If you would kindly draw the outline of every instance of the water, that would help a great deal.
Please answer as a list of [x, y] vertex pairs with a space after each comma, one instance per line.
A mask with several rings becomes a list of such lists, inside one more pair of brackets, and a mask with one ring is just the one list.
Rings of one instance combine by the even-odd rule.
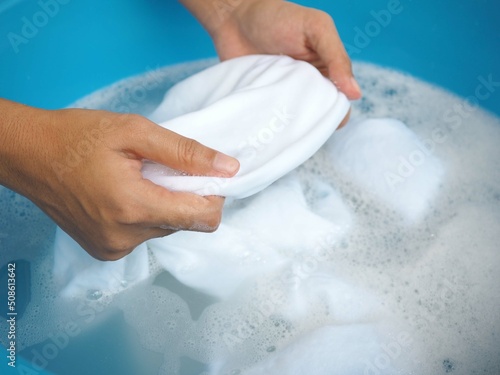
[[[274, 272], [243, 286], [236, 295], [222, 302], [189, 288], [178, 282], [152, 261], [150, 267], [153, 277], [142, 284], [119, 295], [108, 295], [90, 290], [86, 300], [59, 300], [51, 276], [51, 246], [54, 225], [26, 200], [0, 188], [0, 202], [2, 209], [1, 263], [22, 258], [30, 260], [32, 276], [31, 300], [18, 324], [20, 354], [32, 362], [34, 370], [49, 369], [56, 374], [118, 373], [123, 374], [351, 374], [355, 373], [376, 374], [500, 374], [500, 288], [498, 243], [500, 239], [500, 171], [497, 166], [500, 155], [500, 119], [441, 89], [400, 73], [372, 65], [357, 63], [354, 67], [364, 92], [364, 99], [354, 104], [352, 117], [393, 117], [403, 121], [428, 144], [431, 154], [442, 162], [446, 173], [436, 199], [428, 209], [424, 220], [416, 223], [405, 222], [399, 214], [351, 180], [349, 174], [333, 168], [325, 148], [298, 169], [298, 175], [305, 188], [314, 180], [333, 186], [355, 218], [350, 230], [341, 243], [305, 251], [295, 259], [300, 266], [291, 276]], [[80, 102], [81, 106], [147, 114], [160, 102], [164, 88], [213, 62], [203, 61], [157, 71], [142, 77], [130, 79]], [[314, 186], [309, 186], [305, 195], [311, 207], [321, 198]], [[5, 346], [6, 328], [2, 323], [0, 337]]]

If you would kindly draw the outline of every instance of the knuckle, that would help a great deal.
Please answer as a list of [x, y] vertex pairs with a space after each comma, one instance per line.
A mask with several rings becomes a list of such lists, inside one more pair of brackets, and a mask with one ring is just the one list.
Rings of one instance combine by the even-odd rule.
[[324, 11], [320, 11], [319, 14], [320, 23], [321, 21], [323, 24], [331, 26], [335, 24], [334, 20], [333, 19], [329, 14]]
[[189, 165], [194, 164], [196, 156], [200, 153], [199, 146], [201, 145], [197, 141], [187, 138], [180, 138], [177, 147], [177, 156], [180, 163], [184, 165]]
[[112, 235], [107, 237], [103, 240], [103, 244], [99, 253], [101, 260], [108, 261], [115, 261], [120, 259], [124, 257], [133, 251], [138, 244], [133, 244], [130, 240], [123, 238], [125, 236], [116, 235]]
[[124, 113], [122, 122], [124, 126], [132, 127], [136, 127], [140, 126], [143, 122], [143, 117], [139, 115], [135, 114], [125, 114]]
[[139, 244], [132, 228], [141, 222], [139, 212], [133, 203], [125, 207], [121, 206], [114, 209], [112, 216], [107, 219], [107, 223], [100, 232], [99, 243], [96, 253], [98, 253], [97, 259], [108, 261], [114, 261], [122, 258], [132, 252]]
[[319, 28], [330, 27], [334, 25], [334, 21], [332, 17], [327, 13], [324, 11], [316, 9], [314, 9], [315, 14], [314, 21], [313, 25]]
[[121, 129], [135, 137], [142, 134], [147, 134], [148, 131], [147, 122], [144, 121], [144, 117], [136, 114], [123, 114], [119, 116], [119, 121]]

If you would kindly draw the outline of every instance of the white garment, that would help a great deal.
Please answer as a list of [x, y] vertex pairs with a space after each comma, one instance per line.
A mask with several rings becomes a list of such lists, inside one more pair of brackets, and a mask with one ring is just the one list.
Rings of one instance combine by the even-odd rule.
[[149, 269], [147, 248], [146, 244], [142, 244], [126, 257], [114, 262], [103, 262], [95, 259], [82, 249], [79, 244], [59, 228], [57, 228], [54, 249], [54, 279], [61, 287], [61, 296], [68, 297], [84, 297], [96, 293], [117, 293], [149, 276]]
[[[283, 56], [257, 55], [237, 58], [211, 67], [177, 84], [167, 92], [164, 100], [150, 118], [162, 126], [236, 158], [240, 161], [240, 171], [231, 179], [185, 176], [164, 166], [146, 161], [143, 168], [144, 177], [170, 189], [194, 192], [201, 195], [215, 194], [235, 198], [243, 198], [257, 193], [301, 164], [314, 154], [335, 130], [348, 112], [350, 105], [345, 96], [340, 92], [310, 64]], [[228, 243], [237, 243], [246, 238], [246, 252], [256, 253], [249, 245], [254, 237], [250, 230], [261, 233], [265, 238], [258, 240], [262, 249], [277, 245], [273, 238], [284, 241], [288, 238], [297, 240], [295, 246], [307, 247], [308, 243], [297, 229], [292, 236], [276, 236], [252, 217], [243, 217], [240, 225], [230, 225], [224, 222], [215, 234], [187, 232], [148, 242], [162, 265], [182, 281], [216, 296], [225, 297], [237, 288], [244, 279], [264, 271], [251, 267], [246, 271], [236, 262], [244, 251], [237, 246], [233, 248], [234, 258], [226, 256]], [[55, 246], [55, 277], [63, 287], [62, 295], [84, 295], [90, 290], [100, 290], [115, 293], [121, 284], [132, 285], [149, 276], [147, 251], [144, 244], [120, 261], [103, 263], [92, 258], [74, 241], [58, 228]], [[295, 193], [298, 199], [291, 202], [289, 219], [301, 222], [302, 212], [308, 212], [300, 187], [295, 181]], [[215, 269], [219, 271], [211, 282], [197, 282], [200, 274], [213, 274]], [[278, 256], [272, 258], [271, 253], [268, 268], [276, 268], [283, 260]], [[323, 228], [329, 223], [319, 217], [305, 225], [311, 227], [321, 223]], [[266, 217], [266, 207], [260, 205], [261, 219]], [[272, 188], [268, 194], [282, 195]], [[342, 225], [336, 229], [339, 234], [344, 230]], [[321, 229], [315, 228], [313, 233], [318, 233]]]
[[[147, 244], [162, 266], [183, 283], [219, 298], [228, 298], [243, 282], [284, 267], [293, 268], [299, 265], [297, 254], [315, 249], [325, 241], [330, 245], [335, 244], [348, 232], [353, 222], [352, 213], [335, 190], [323, 181], [310, 181], [309, 188], [315, 190], [316, 202], [308, 208], [301, 183], [293, 173], [277, 181], [316, 152], [341, 122], [349, 107], [347, 99], [309, 64], [281, 56], [247, 56], [222, 63], [195, 75], [173, 87], [151, 117], [166, 127], [239, 159], [242, 167], [236, 177], [228, 179], [173, 175], [168, 168], [152, 163], [146, 163], [143, 169], [144, 176], [171, 189], [241, 198], [261, 192], [247, 200], [226, 205], [221, 226], [214, 234], [183, 232], [160, 239], [151, 240], [120, 261], [103, 263], [92, 258], [74, 241], [58, 229], [55, 246], [55, 277], [63, 285], [63, 295], [85, 295], [90, 289], [113, 293], [149, 277]], [[436, 157], [430, 155], [399, 184], [392, 186], [387, 182], [387, 173], [397, 173], [399, 159], [412, 155], [423, 147], [414, 133], [398, 120], [380, 119], [376, 120], [354, 121], [330, 138], [326, 147], [333, 167], [342, 170], [362, 189], [370, 191], [413, 222], [420, 219], [436, 193], [443, 169]]]
[[[356, 281], [337, 274], [339, 243], [356, 230], [356, 217], [339, 192], [319, 176], [302, 178], [293, 169], [308, 159], [330, 137], [325, 148], [327, 160], [319, 166], [342, 171], [347, 182], [372, 195], [413, 223], [422, 219], [436, 194], [444, 172], [441, 163], [403, 123], [390, 119], [355, 120], [331, 136], [348, 110], [348, 101], [310, 65], [286, 57], [268, 56], [247, 56], [214, 66], [174, 86], [150, 118], [168, 128], [239, 159], [242, 167], [236, 177], [229, 179], [186, 176], [154, 163], [145, 163], [142, 173], [145, 177], [170, 189], [191, 191], [200, 194], [218, 194], [243, 199], [226, 202], [221, 225], [215, 233], [180, 232], [168, 237], [150, 240], [117, 262], [101, 262], [92, 258], [74, 241], [59, 229], [56, 236], [54, 273], [63, 288], [61, 295], [71, 297], [116, 293], [149, 277], [149, 255], [153, 255], [160, 265], [182, 283], [219, 299], [218, 304], [237, 305], [234, 326], [228, 325], [238, 331], [233, 346], [224, 347], [211, 363], [208, 370], [210, 374], [220, 374], [239, 361], [241, 353], [261, 353], [264, 342], [256, 344], [250, 332], [270, 329], [277, 334], [262, 361], [248, 366], [241, 374], [355, 374], [400, 373], [406, 354], [417, 350], [408, 344], [411, 339], [376, 295], [355, 285]], [[215, 304], [206, 308], [195, 323], [184, 305], [186, 330], [198, 323], [203, 330], [222, 323], [220, 317], [225, 308]], [[151, 310], [157, 304], [169, 302], [156, 294], [168, 295], [166, 288], [148, 285], [144, 293], [149, 318], [159, 316]], [[237, 300], [257, 284], [256, 280], [264, 280], [263, 287], [255, 293], [258, 308], [246, 314], [238, 309]], [[288, 324], [293, 336], [285, 337], [285, 326], [275, 329], [278, 317]], [[145, 309], [136, 309], [137, 317], [130, 320], [139, 328]], [[170, 323], [168, 313], [159, 324]], [[146, 337], [155, 335], [138, 329]], [[182, 292], [175, 292], [182, 303]]]
[[293, 266], [293, 258], [302, 253], [307, 253], [323, 245], [327, 238], [329, 246], [341, 239], [351, 224], [351, 214], [342, 201], [333, 196], [334, 190], [325, 193], [323, 209], [337, 213], [334, 221], [327, 220], [314, 212], [307, 205], [299, 179], [292, 172], [253, 197], [246, 199], [243, 206], [236, 203], [225, 208], [221, 225], [215, 233], [182, 232], [168, 237], [148, 241], [148, 246], [162, 266], [182, 282], [206, 293], [223, 299], [228, 297], [244, 283], [252, 281], [260, 275], [266, 275], [286, 266]]
[[338, 92], [334, 85], [310, 64], [283, 56], [255, 55], [228, 60], [194, 75], [178, 84], [169, 91], [160, 106], [150, 117], [162, 126], [236, 158], [240, 161], [240, 169], [236, 176], [230, 179], [186, 176], [158, 164], [146, 163], [143, 168], [143, 176], [171, 190], [189, 191], [202, 195], [218, 195], [240, 199], [255, 194], [298, 166], [313, 155], [331, 135], [347, 114], [350, 104], [344, 95]]

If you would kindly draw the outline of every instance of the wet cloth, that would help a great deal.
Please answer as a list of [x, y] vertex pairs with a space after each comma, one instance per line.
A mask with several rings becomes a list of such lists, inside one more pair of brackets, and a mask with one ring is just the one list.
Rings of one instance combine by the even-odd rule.
[[[310, 158], [332, 134], [347, 114], [350, 104], [344, 95], [340, 92], [310, 64], [283, 56], [256, 55], [237, 58], [218, 64], [188, 78], [171, 88], [160, 105], [149, 117], [162, 126], [236, 158], [240, 161], [240, 170], [234, 178], [215, 178], [183, 175], [164, 166], [144, 161], [143, 176], [171, 190], [187, 191], [202, 195], [220, 195], [230, 198], [244, 198], [259, 192]], [[81, 295], [97, 289], [114, 293], [149, 276], [147, 249], [142, 245], [130, 255], [117, 262], [103, 263], [92, 258], [74, 241], [58, 228], [55, 246], [55, 277], [62, 286], [64, 295]], [[183, 257], [176, 258], [174, 249], [184, 246], [182, 254], [189, 253], [202, 235], [194, 233], [180, 233], [169, 239], [155, 240], [153, 248], [158, 249], [169, 247], [171, 251], [156, 251], [171, 271], [182, 269], [179, 265], [187, 263]], [[235, 236], [239, 233], [234, 227], [230, 230], [224, 223], [218, 233], [202, 239], [215, 250], [224, 233]], [[221, 290], [213, 289], [211, 293], [218, 296], [225, 296], [238, 285], [234, 283], [233, 288]], [[244, 273], [237, 276], [241, 281]]]
[[254, 55], [237, 58], [214, 66], [190, 77], [169, 90], [163, 101], [150, 118], [164, 127], [238, 159], [240, 163], [240, 171], [231, 179], [185, 176], [164, 166], [153, 163], [145, 163], [142, 175], [154, 182], [172, 190], [193, 192], [202, 195], [218, 195], [234, 198], [242, 198], [255, 194], [311, 157], [324, 143], [339, 125], [348, 112], [350, 105], [345, 96], [337, 90], [331, 82], [320, 74], [312, 65], [283, 56]]

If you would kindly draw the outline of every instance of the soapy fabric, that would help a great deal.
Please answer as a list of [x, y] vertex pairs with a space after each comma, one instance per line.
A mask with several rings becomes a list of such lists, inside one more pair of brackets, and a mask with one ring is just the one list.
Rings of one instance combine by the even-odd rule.
[[345, 96], [340, 92], [310, 64], [282, 56], [261, 56], [257, 55], [238, 58], [214, 66], [185, 80], [169, 90], [164, 100], [150, 118], [164, 127], [238, 159], [240, 163], [240, 171], [231, 179], [204, 177], [183, 176], [178, 172], [154, 163], [145, 163], [142, 172], [144, 177], [171, 190], [192, 192], [201, 195], [218, 195], [238, 199], [247, 197], [260, 191], [301, 164], [315, 153], [336, 129], [348, 112], [350, 105]]
[[[148, 117], [164, 127], [236, 158], [240, 161], [240, 170], [234, 178], [222, 178], [187, 176], [159, 164], [145, 161], [142, 172], [144, 177], [171, 190], [186, 191], [202, 195], [218, 195], [237, 199], [247, 197], [260, 191], [301, 164], [314, 154], [332, 134], [347, 114], [350, 104], [344, 95], [340, 92], [310, 64], [282, 56], [255, 55], [238, 58], [216, 65], [190, 77], [171, 88], [158, 108]], [[63, 287], [62, 295], [80, 295], [87, 290], [102, 289], [115, 292], [123, 285], [129, 286], [147, 277], [147, 253], [141, 245], [131, 258], [127, 257], [116, 263], [102, 263], [93, 259], [62, 231], [58, 230], [55, 246], [55, 278]], [[201, 242], [212, 241], [212, 248], [217, 248], [217, 241], [225, 242], [226, 223], [216, 234], [209, 237], [193, 233], [177, 233], [175, 239], [155, 241], [153, 247], [162, 260], [162, 264], [179, 269], [183, 263], [180, 251], [186, 256], [196, 257], [196, 251], [190, 255], [199, 237]], [[225, 291], [213, 290], [214, 295], [224, 295]], [[127, 266], [129, 262], [138, 263], [135, 267]], [[231, 231], [236, 241], [239, 233]], [[112, 275], [110, 281], [106, 281], [108, 273]], [[171, 249], [163, 252], [165, 245]]]
[[402, 122], [391, 119], [355, 120], [331, 136], [350, 108], [347, 99], [311, 65], [283, 56], [256, 56], [233, 59], [207, 69], [181, 82], [168, 91], [164, 100], [149, 118], [164, 127], [238, 158], [242, 167], [234, 178], [215, 178], [183, 175], [166, 167], [150, 162], [144, 162], [143, 176], [169, 189], [188, 191], [199, 194], [217, 194], [236, 199], [260, 193], [241, 204], [228, 202], [219, 229], [214, 233], [182, 232], [143, 244], [126, 257], [116, 262], [100, 262], [91, 257], [63, 231], [58, 229], [56, 235], [54, 273], [64, 296], [82, 296], [94, 290], [115, 293], [149, 277], [148, 247], [163, 267], [181, 281], [206, 293], [221, 298], [229, 297], [244, 281], [271, 270], [276, 270], [290, 262], [287, 255], [313, 248], [318, 238], [328, 237], [332, 244], [340, 240], [350, 227], [353, 217], [337, 192], [320, 180], [309, 185], [321, 191], [322, 200], [313, 207], [307, 206], [301, 184], [291, 171], [310, 157], [328, 140], [325, 147], [333, 166], [347, 175], [352, 182], [399, 212], [407, 220], [416, 222], [425, 214], [425, 208], [436, 193], [442, 174], [442, 166], [433, 155], [424, 155], [425, 161], [414, 167], [413, 174], [404, 176], [398, 175], [398, 162], [426, 148]]
[[[13, 236], [0, 239], [1, 244], [31, 261], [31, 300], [22, 319], [27, 328], [19, 331], [20, 350], [28, 353], [33, 345], [43, 345], [70, 320], [76, 321], [85, 336], [100, 334], [95, 344], [106, 353], [106, 336], [128, 344], [119, 348], [126, 365], [145, 375], [228, 374], [312, 374], [316, 375], [403, 374], [474, 373], [499, 373], [499, 330], [492, 322], [498, 321], [500, 299], [494, 294], [497, 284], [499, 227], [498, 192], [499, 171], [493, 167], [499, 156], [500, 119], [478, 108], [465, 119], [446, 117], [447, 109], [467, 107], [467, 101], [405, 74], [364, 63], [353, 64], [365, 98], [353, 104], [352, 120], [345, 128], [338, 130], [311, 159], [254, 196], [226, 203], [221, 224], [229, 229], [219, 247], [200, 240], [198, 249], [181, 248], [171, 257], [184, 265], [169, 272], [157, 261], [153, 243], [146, 244], [149, 269], [147, 279], [123, 290], [135, 272], [111, 267], [99, 274], [87, 266], [87, 275], [83, 277], [83, 263], [76, 260], [67, 275], [68, 284], [82, 274], [71, 295], [77, 299], [56, 298], [52, 268], [53, 255], [45, 253], [48, 220], [27, 200], [0, 188], [0, 200], [5, 212], [2, 229]], [[212, 64], [214, 60], [180, 64], [119, 82], [76, 103], [76, 107], [134, 111], [147, 116], [156, 109], [170, 86]], [[315, 219], [317, 241], [292, 217], [307, 214], [304, 221]], [[60, 264], [70, 263], [67, 257], [83, 253], [70, 242]], [[71, 341], [74, 350], [87, 350], [88, 339]], [[113, 353], [109, 353], [106, 368], [120, 367]], [[154, 361], [137, 360], [136, 352], [156, 357]], [[415, 197], [423, 204], [421, 210], [409, 211]], [[405, 120], [390, 127], [382, 116]], [[408, 371], [389, 369], [399, 364], [409, 363]], [[277, 205], [275, 201], [285, 189], [290, 194]], [[304, 197], [300, 207], [285, 199]], [[18, 236], [25, 236], [27, 246], [16, 246]], [[58, 358], [55, 365], [61, 368], [72, 363]], [[410, 199], [396, 203], [403, 189]], [[293, 241], [307, 241], [304, 247], [294, 246]], [[201, 234], [205, 240], [213, 235]]]
[[[318, 239], [328, 238], [332, 241], [339, 239], [350, 226], [351, 218], [349, 210], [332, 189], [324, 189], [325, 208], [337, 213], [334, 221], [329, 220], [315, 212], [307, 206], [302, 187], [297, 176], [291, 173], [277, 181], [264, 191], [246, 200], [243, 205], [234, 203], [225, 207], [222, 223], [216, 232], [210, 234], [204, 233], [182, 232], [168, 239], [155, 239], [148, 241], [148, 246], [160, 264], [180, 281], [205, 293], [223, 299], [230, 297], [243, 283], [253, 281], [262, 275], [271, 274], [285, 267], [293, 266], [290, 255], [298, 255], [318, 246]], [[277, 222], [276, 212], [282, 217]]]

